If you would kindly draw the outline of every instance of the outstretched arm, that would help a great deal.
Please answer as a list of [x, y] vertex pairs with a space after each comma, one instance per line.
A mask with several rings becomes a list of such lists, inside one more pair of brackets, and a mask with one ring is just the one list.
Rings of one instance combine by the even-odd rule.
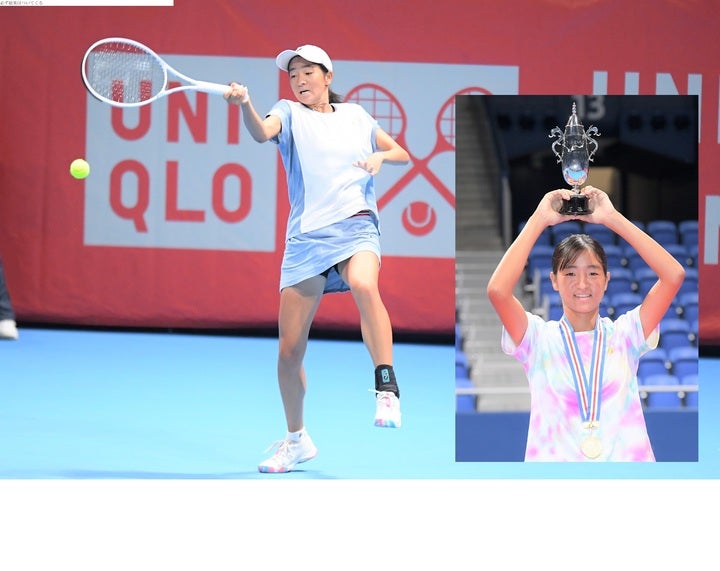
[[532, 249], [542, 232], [548, 227], [577, 217], [557, 213], [563, 201], [570, 198], [570, 190], [560, 189], [549, 192], [543, 197], [535, 211], [529, 218], [518, 236], [508, 249], [491, 277], [487, 287], [487, 294], [503, 325], [516, 345], [521, 342], [527, 328], [527, 317], [523, 304], [514, 296], [514, 288], [521, 277]]
[[242, 112], [243, 120], [248, 130], [255, 141], [262, 143], [276, 136], [281, 131], [281, 122], [279, 118], [271, 115], [263, 119], [259, 115], [254, 108], [249, 96], [249, 92], [247, 87], [236, 82], [232, 82], [224, 96], [229, 103], [241, 106]]
[[589, 200], [589, 204], [593, 212], [584, 218], [587, 222], [603, 224], [627, 241], [658, 276], [658, 280], [650, 290], [642, 302], [640, 313], [644, 333], [646, 338], [658, 324], [669, 308], [684, 280], [685, 271], [682, 265], [656, 241], [615, 209], [606, 193], [592, 186], [586, 186], [582, 190]]

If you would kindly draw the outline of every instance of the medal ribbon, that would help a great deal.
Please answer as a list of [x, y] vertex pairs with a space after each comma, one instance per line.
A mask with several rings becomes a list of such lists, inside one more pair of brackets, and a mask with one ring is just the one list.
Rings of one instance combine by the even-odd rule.
[[582, 420], [586, 427], [592, 428], [599, 422], [602, 381], [603, 376], [606, 350], [605, 336], [599, 315], [597, 319], [594, 331], [590, 373], [587, 375], [584, 367], [573, 329], [564, 314], [559, 322], [566, 353], [572, 373]]

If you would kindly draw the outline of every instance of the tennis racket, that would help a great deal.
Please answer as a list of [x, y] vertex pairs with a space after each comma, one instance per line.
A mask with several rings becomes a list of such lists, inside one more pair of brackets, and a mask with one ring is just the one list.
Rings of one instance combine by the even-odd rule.
[[[224, 94], [231, 88], [227, 85], [195, 80], [184, 75], [173, 68], [151, 49], [139, 42], [130, 39], [114, 37], [99, 40], [89, 47], [84, 56], [82, 63], [82, 78], [89, 92], [101, 101], [117, 107], [137, 107], [149, 104], [169, 94], [181, 91], [192, 90], [215, 94]], [[168, 78], [169, 74], [185, 83], [168, 89]]]

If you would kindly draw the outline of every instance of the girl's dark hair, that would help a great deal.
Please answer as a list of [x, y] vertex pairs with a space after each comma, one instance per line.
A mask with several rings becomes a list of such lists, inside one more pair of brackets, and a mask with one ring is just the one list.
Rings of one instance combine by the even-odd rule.
[[[329, 104], [338, 103], [343, 103], [343, 97], [335, 92], [331, 89], [329, 89]], [[329, 70], [322, 64], [316, 64], [322, 69], [325, 74], [327, 74]]]
[[601, 263], [603, 269], [603, 273], [607, 275], [607, 258], [603, 247], [596, 239], [584, 234], [573, 234], [565, 238], [555, 247], [551, 262], [552, 268], [552, 272], [556, 274], [572, 264], [583, 251], [589, 251], [593, 252]]

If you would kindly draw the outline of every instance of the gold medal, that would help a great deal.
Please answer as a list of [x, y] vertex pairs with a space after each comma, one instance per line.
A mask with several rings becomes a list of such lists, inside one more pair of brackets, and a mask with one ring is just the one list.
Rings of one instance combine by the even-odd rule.
[[600, 439], [594, 435], [590, 434], [592, 435], [586, 437], [581, 443], [581, 450], [584, 456], [590, 459], [595, 459], [599, 457], [602, 452], [602, 443]]

